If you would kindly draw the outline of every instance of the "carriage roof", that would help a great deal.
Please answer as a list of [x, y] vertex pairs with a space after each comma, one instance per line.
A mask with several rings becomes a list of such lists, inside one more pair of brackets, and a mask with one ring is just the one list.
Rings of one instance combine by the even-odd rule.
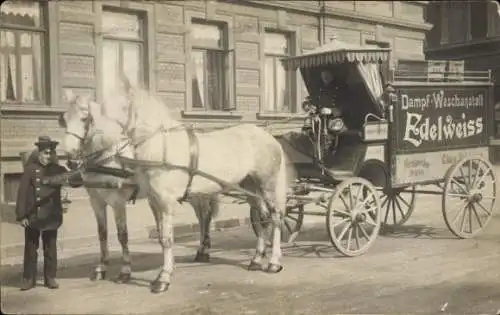
[[373, 45], [359, 45], [343, 42], [334, 37], [331, 41], [313, 50], [300, 55], [283, 59], [284, 66], [288, 69], [326, 67], [336, 64], [342, 64], [346, 62], [381, 62], [389, 60], [391, 48], [383, 48]]
[[[282, 59], [282, 63], [286, 69], [293, 70], [299, 68], [305, 85], [310, 95], [316, 94], [321, 84], [321, 71], [328, 69], [334, 72], [336, 77], [340, 77], [340, 81], [348, 82], [352, 82], [353, 79], [358, 82], [362, 82], [366, 85], [366, 79], [359, 73], [358, 64], [363, 63], [380, 64], [390, 60], [391, 48], [383, 48], [373, 45], [357, 45], [341, 41], [334, 37], [331, 41], [327, 43], [301, 55]], [[381, 111], [381, 107], [375, 100], [372, 109], [379, 114]], [[377, 71], [378, 75], [381, 72]]]

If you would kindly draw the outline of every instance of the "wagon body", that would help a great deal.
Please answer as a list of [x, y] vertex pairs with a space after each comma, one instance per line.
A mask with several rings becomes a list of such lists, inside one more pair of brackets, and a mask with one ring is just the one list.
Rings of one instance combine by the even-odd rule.
[[[390, 71], [390, 50], [369, 45], [359, 46], [343, 43], [334, 38], [331, 42], [311, 52], [282, 60], [287, 69], [299, 69], [310, 95], [320, 93], [321, 73], [324, 69], [334, 72], [342, 89], [350, 90], [351, 94], [342, 111], [350, 132], [340, 136], [335, 154], [321, 163], [316, 162], [313, 152], [317, 151], [316, 144], [298, 131], [276, 137], [295, 165], [299, 176], [299, 184], [309, 184], [306, 194], [310, 192], [327, 192], [330, 188], [329, 203], [322, 203], [322, 199], [297, 198], [304, 200], [304, 204], [312, 201], [325, 208], [325, 212], [299, 210], [300, 214], [318, 214], [327, 216], [327, 227], [332, 243], [344, 254], [352, 256], [364, 253], [366, 249], [349, 250], [349, 242], [340, 244], [346, 231], [357, 234], [361, 229], [346, 229], [336, 236], [329, 221], [336, 216], [348, 221], [353, 226], [359, 223], [357, 215], [364, 212], [351, 205], [344, 211], [335, 211], [339, 206], [332, 201], [344, 195], [338, 192], [346, 188], [352, 194], [354, 183], [367, 189], [362, 199], [376, 190], [381, 200], [369, 203], [382, 212], [380, 216], [383, 225], [394, 228], [405, 223], [414, 211], [417, 193], [442, 195], [442, 210], [446, 225], [457, 237], [470, 238], [483, 230], [491, 217], [496, 201], [496, 175], [489, 161], [488, 139], [492, 126], [489, 120], [493, 115], [493, 85], [489, 71], [470, 71], [459, 74], [442, 71], [415, 73], [396, 71], [396, 75]], [[436, 184], [440, 189], [426, 190], [415, 188], [428, 184]], [[464, 228], [464, 221], [470, 222], [468, 230]], [[376, 237], [374, 233], [370, 235], [370, 243]], [[452, 213], [455, 208], [459, 208], [458, 213]]]
[[393, 85], [396, 91], [397, 99], [394, 105], [393, 121], [390, 123], [388, 147], [390, 153], [387, 161], [391, 171], [391, 187], [399, 187], [414, 184], [427, 184], [443, 181], [449, 168], [463, 158], [476, 157], [489, 158], [488, 137], [491, 132], [491, 124], [493, 97], [493, 85], [486, 71], [482, 77], [475, 77], [471, 80], [459, 82], [422, 82], [395, 81]]

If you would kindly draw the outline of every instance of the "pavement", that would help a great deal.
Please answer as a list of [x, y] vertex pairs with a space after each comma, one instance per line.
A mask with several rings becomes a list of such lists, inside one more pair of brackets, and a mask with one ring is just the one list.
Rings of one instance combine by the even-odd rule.
[[[439, 196], [423, 196], [418, 199], [414, 215], [405, 225], [392, 233], [380, 235], [365, 255], [344, 259], [331, 247], [323, 224], [305, 227], [294, 244], [283, 247], [283, 272], [273, 275], [260, 272], [248, 272], [246, 267], [254, 252], [255, 238], [249, 227], [243, 226], [214, 232], [210, 263], [193, 263], [197, 242], [197, 234], [179, 236], [174, 249], [176, 269], [169, 291], [156, 295], [149, 293], [149, 282], [155, 278], [163, 260], [159, 246], [155, 240], [133, 240], [131, 245], [133, 276], [128, 284], [118, 284], [108, 280], [93, 282], [87, 278], [99, 255], [95, 249], [75, 250], [58, 273], [59, 290], [49, 290], [41, 286], [41, 274], [38, 287], [24, 293], [18, 290], [20, 266], [0, 268], [2, 310], [7, 313], [40, 314], [123, 314], [146, 313], [193, 314], [441, 314], [500, 314], [500, 215], [495, 215], [483, 234], [469, 240], [459, 240], [447, 230], [441, 216]], [[118, 274], [120, 251], [118, 246], [112, 246], [110, 268], [108, 274], [110, 280]]]

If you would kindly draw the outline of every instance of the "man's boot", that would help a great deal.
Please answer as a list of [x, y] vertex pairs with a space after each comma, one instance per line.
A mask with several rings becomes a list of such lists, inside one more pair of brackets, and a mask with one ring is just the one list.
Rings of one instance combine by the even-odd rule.
[[59, 288], [59, 284], [56, 282], [54, 278], [48, 278], [46, 279], [44, 284], [47, 288], [52, 289], [57, 289]]
[[22, 291], [26, 291], [31, 289], [35, 287], [36, 283], [35, 279], [23, 278], [21, 281], [20, 290]]

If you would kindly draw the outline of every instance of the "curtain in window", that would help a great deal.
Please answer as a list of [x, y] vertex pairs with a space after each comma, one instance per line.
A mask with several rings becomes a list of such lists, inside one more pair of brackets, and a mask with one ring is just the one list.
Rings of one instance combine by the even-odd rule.
[[224, 90], [224, 72], [225, 64], [222, 52], [216, 51], [206, 51], [207, 61], [207, 83], [209, 102], [206, 106], [212, 110], [223, 110]]
[[274, 58], [266, 56], [265, 59], [265, 66], [264, 70], [265, 80], [265, 106], [264, 111], [275, 111], [276, 106], [275, 101], [275, 91], [274, 68]]
[[21, 76], [23, 101], [33, 101], [42, 99], [41, 95], [42, 91], [41, 82], [41, 57], [40, 37], [38, 34], [26, 33], [20, 33], [21, 69]]
[[114, 41], [103, 41], [103, 57], [102, 57], [105, 62], [103, 62], [102, 76], [104, 96], [104, 99], [107, 100], [110, 95], [117, 87], [117, 80], [119, 73], [119, 43]]
[[282, 112], [289, 112], [289, 106], [290, 102], [289, 93], [288, 75], [282, 64], [279, 60], [279, 58], [274, 58], [274, 66], [276, 73], [276, 92], [277, 96], [276, 103], [277, 101], [277, 106], [276, 110]]
[[137, 86], [141, 80], [140, 81], [141, 75], [140, 71], [141, 67], [141, 48], [140, 44], [134, 43], [128, 43], [122, 42], [121, 46], [123, 50], [123, 61], [122, 61], [124, 73], [129, 79], [132, 84]]
[[357, 63], [357, 68], [363, 79], [364, 83], [368, 90], [371, 98], [374, 103], [381, 107], [380, 101], [383, 93], [383, 89], [381, 76], [379, 70], [379, 65], [375, 63], [368, 63], [364, 64], [360, 62]]
[[224, 52], [219, 51], [201, 50], [193, 50], [192, 55], [193, 72], [192, 85], [192, 92], [193, 90], [192, 100], [194, 108], [204, 108], [208, 110], [222, 110], [224, 107], [225, 84], [224, 75], [226, 63]]
[[203, 108], [205, 103], [205, 64], [204, 55], [202, 51], [193, 51], [192, 54], [193, 73], [192, 80], [192, 102], [194, 108]]
[[0, 31], [0, 44], [2, 59], [2, 66], [0, 70], [1, 72], [1, 88], [0, 95], [2, 101], [11, 100], [17, 100], [17, 80], [15, 48], [15, 33], [8, 31]]

